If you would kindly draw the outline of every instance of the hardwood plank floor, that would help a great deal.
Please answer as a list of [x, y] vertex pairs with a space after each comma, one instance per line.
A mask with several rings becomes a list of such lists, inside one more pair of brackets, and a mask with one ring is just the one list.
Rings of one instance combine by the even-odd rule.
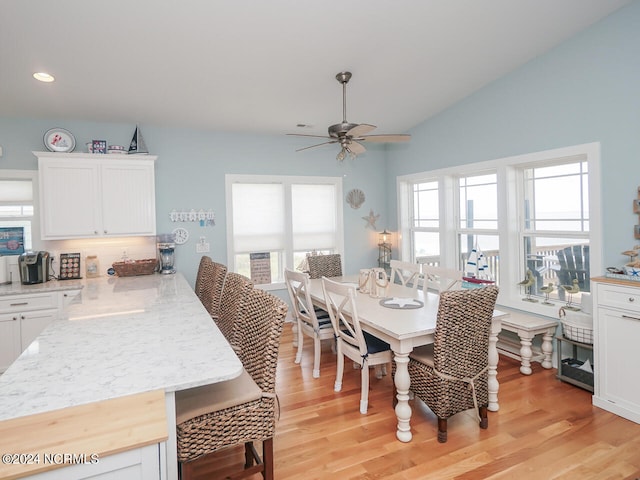
[[[593, 406], [590, 393], [556, 379], [556, 369], [544, 370], [539, 363], [533, 363], [533, 375], [525, 376], [519, 373], [519, 361], [500, 356], [498, 376], [500, 383], [499, 412], [489, 412], [489, 427], [486, 431], [479, 428], [472, 411], [460, 413], [449, 420], [449, 438], [446, 444], [438, 444], [436, 437], [436, 418], [420, 400], [411, 401], [413, 412], [411, 420], [413, 439], [410, 443], [401, 443], [395, 438], [396, 416], [391, 406], [392, 383], [390, 374], [378, 381], [372, 371], [368, 415], [359, 414], [360, 374], [347, 363], [341, 392], [333, 392], [336, 361], [328, 342], [323, 345], [320, 379], [312, 378], [312, 343], [307, 337], [301, 366], [294, 363], [295, 349], [292, 345], [291, 324], [285, 324], [280, 351], [277, 378], [277, 390], [281, 409], [274, 442], [276, 479], [349, 479], [353, 480], [478, 479], [640, 479], [640, 425]], [[223, 478], [243, 463], [243, 449], [235, 448], [220, 452], [199, 466], [198, 478]]]

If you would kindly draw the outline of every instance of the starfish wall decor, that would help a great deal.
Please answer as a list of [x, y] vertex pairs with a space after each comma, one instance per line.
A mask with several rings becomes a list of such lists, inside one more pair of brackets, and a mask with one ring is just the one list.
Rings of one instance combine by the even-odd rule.
[[370, 210], [370, 212], [368, 216], [362, 217], [360, 217], [368, 223], [365, 226], [365, 228], [371, 227], [372, 229], [377, 230], [377, 228], [375, 224], [378, 219], [379, 219], [380, 215], [378, 214], [374, 214], [374, 210]]

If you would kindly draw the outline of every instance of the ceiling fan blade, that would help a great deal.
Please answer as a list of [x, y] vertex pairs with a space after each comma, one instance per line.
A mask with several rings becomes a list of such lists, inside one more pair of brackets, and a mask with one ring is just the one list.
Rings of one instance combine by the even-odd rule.
[[326, 135], [321, 135], [303, 134], [288, 133], [285, 135], [292, 136], [310, 137], [319, 138], [324, 138], [328, 139], [333, 138]]
[[324, 145], [338, 143], [337, 140], [331, 140], [333, 141], [329, 141], [314, 145], [306, 147], [301, 148], [296, 150], [296, 152], [298, 152], [309, 149], [317, 147]]
[[380, 135], [373, 135], [365, 136], [358, 138], [358, 141], [364, 141], [374, 143], [384, 143], [386, 142], [390, 143], [395, 142], [405, 142], [410, 140], [411, 135], [407, 134], [382, 134]]
[[348, 146], [349, 151], [356, 155], [362, 154], [362, 153], [366, 152], [366, 148], [361, 144], [357, 142], [353, 141], [352, 140]]
[[376, 126], [368, 124], [361, 124], [354, 127], [347, 131], [347, 135], [350, 136], [355, 137], [359, 137], [365, 135], [370, 132], [376, 128]]

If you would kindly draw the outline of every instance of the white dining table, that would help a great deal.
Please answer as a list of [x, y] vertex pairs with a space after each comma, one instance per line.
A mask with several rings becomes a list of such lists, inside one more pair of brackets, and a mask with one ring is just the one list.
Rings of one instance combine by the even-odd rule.
[[[390, 344], [396, 364], [396, 371], [394, 380], [397, 393], [397, 403], [395, 409], [397, 420], [397, 439], [403, 442], [411, 442], [412, 436], [410, 427], [411, 409], [409, 403], [410, 377], [408, 371], [409, 355], [415, 347], [433, 343], [436, 324], [439, 296], [435, 293], [424, 293], [421, 289], [414, 293], [412, 289], [396, 284], [389, 284], [384, 298], [393, 297], [404, 299], [413, 298], [425, 303], [421, 308], [402, 309], [386, 307], [380, 304], [381, 297], [376, 298], [358, 291], [356, 297], [356, 306], [363, 330], [367, 331]], [[496, 345], [501, 328], [501, 320], [509, 316], [508, 312], [494, 310], [489, 340], [488, 396], [489, 401], [488, 410], [493, 411], [499, 410], [498, 397], [499, 383], [497, 378], [498, 354]], [[311, 279], [309, 289], [312, 300], [319, 307], [326, 308], [321, 279]], [[358, 275], [350, 276], [332, 277], [331, 280], [357, 286]]]

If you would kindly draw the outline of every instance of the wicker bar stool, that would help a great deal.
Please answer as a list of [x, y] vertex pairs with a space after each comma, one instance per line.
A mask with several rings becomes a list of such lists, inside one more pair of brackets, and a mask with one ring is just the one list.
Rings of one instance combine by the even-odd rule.
[[228, 268], [225, 265], [215, 262], [209, 256], [203, 256], [200, 262], [194, 290], [196, 294], [205, 307], [208, 312], [213, 319], [219, 318], [223, 287]]
[[[273, 438], [275, 434], [275, 418], [276, 404], [275, 383], [277, 360], [280, 338], [288, 306], [280, 299], [262, 290], [253, 289], [241, 298], [237, 325], [238, 335], [242, 340], [238, 345], [237, 353], [244, 366], [243, 372], [239, 378], [211, 385], [176, 392], [177, 453], [182, 480], [189, 480], [193, 474], [193, 469], [197, 460], [222, 449], [242, 444], [245, 446], [245, 468], [231, 478], [244, 478], [260, 472], [265, 479], [273, 479]], [[262, 460], [255, 448], [254, 442], [262, 442]]]
[[488, 428], [487, 408], [488, 404], [488, 360], [489, 336], [498, 289], [495, 285], [482, 288], [441, 292], [439, 302], [434, 344], [416, 348], [410, 356], [408, 367], [410, 377], [411, 391], [427, 405], [438, 418], [438, 440], [441, 444], [447, 441], [447, 419], [459, 412], [474, 408], [481, 428]]
[[236, 325], [239, 312], [240, 301], [253, 289], [253, 284], [249, 278], [234, 272], [228, 272], [225, 279], [220, 302], [220, 315], [215, 321], [217, 325], [225, 337], [235, 350], [236, 347], [236, 341], [234, 337], [234, 326]]

